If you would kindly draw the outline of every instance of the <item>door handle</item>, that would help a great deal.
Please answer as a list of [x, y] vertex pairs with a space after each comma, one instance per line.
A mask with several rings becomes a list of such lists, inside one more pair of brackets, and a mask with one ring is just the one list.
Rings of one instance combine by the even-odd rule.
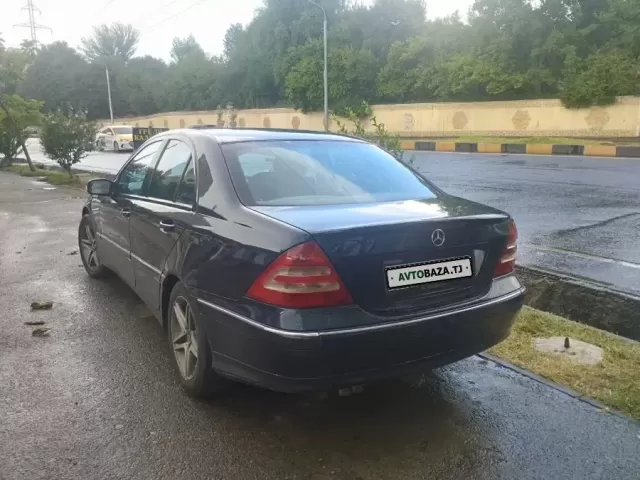
[[128, 218], [130, 217], [131, 211], [130, 209], [125, 207], [126, 208], [122, 208], [120, 212], [123, 217]]
[[162, 232], [167, 233], [174, 230], [176, 226], [174, 222], [171, 220], [164, 220], [159, 223], [160, 229]]

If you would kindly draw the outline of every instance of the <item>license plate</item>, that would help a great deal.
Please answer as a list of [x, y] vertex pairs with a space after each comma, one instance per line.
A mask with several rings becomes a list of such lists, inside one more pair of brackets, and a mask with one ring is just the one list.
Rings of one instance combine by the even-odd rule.
[[459, 258], [461, 259], [414, 264], [410, 266], [401, 266], [391, 267], [386, 269], [387, 282], [388, 288], [392, 289], [428, 283], [469, 277], [473, 275], [470, 258]]

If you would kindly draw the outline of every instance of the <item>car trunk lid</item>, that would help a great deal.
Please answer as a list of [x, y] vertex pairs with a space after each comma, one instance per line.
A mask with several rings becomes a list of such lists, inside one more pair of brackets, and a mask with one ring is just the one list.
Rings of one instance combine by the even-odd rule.
[[[381, 316], [404, 316], [443, 308], [481, 296], [490, 288], [495, 266], [506, 241], [505, 229], [497, 226], [508, 222], [508, 216], [500, 211], [455, 197], [443, 196], [436, 199], [420, 201], [406, 201], [358, 205], [285, 207], [251, 207], [262, 213], [309, 232], [327, 254], [356, 303], [365, 310]], [[386, 271], [403, 267], [421, 267], [415, 270], [441, 268], [437, 263], [446, 261], [461, 262], [471, 267], [470, 276], [428, 282], [421, 271], [422, 278], [411, 277], [412, 285], [391, 285]], [[444, 237], [441, 245], [439, 235], [433, 236], [435, 231], [440, 231]]]

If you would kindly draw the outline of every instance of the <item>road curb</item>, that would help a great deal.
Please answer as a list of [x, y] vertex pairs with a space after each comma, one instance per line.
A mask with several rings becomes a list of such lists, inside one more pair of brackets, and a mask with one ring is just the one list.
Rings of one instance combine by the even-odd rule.
[[489, 153], [541, 155], [582, 156], [605, 157], [640, 158], [640, 146], [589, 145], [572, 144], [521, 144], [515, 143], [461, 142], [450, 141], [408, 140], [402, 140], [401, 145], [404, 150], [417, 151], [455, 152], [474, 153]]
[[582, 394], [566, 386], [556, 383], [530, 371], [517, 366], [510, 362], [501, 358], [483, 351], [482, 353], [476, 355], [483, 360], [489, 361], [514, 372], [520, 374], [537, 382], [558, 391], [575, 399], [588, 404], [595, 408], [635, 424], [640, 425], [640, 421], [620, 411], [607, 406], [597, 400]]
[[640, 341], [640, 298], [626, 293], [619, 292], [608, 287], [591, 281], [541, 269], [534, 267], [518, 265], [516, 269], [518, 277], [527, 289], [525, 303], [533, 308], [551, 313], [636, 341]]

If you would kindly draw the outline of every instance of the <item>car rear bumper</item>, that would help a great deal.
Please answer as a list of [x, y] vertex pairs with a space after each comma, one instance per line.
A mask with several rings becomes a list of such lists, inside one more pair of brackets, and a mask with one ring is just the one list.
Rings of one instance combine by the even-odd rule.
[[198, 310], [212, 349], [214, 367], [219, 373], [244, 382], [283, 392], [297, 392], [332, 389], [435, 368], [476, 354], [498, 343], [508, 336], [514, 320], [524, 301], [524, 290], [513, 276], [517, 288], [506, 293], [497, 289], [498, 296], [489, 294], [476, 302], [431, 315], [401, 321], [354, 328], [310, 332], [282, 330], [258, 324], [227, 309], [203, 299], [198, 299]]

